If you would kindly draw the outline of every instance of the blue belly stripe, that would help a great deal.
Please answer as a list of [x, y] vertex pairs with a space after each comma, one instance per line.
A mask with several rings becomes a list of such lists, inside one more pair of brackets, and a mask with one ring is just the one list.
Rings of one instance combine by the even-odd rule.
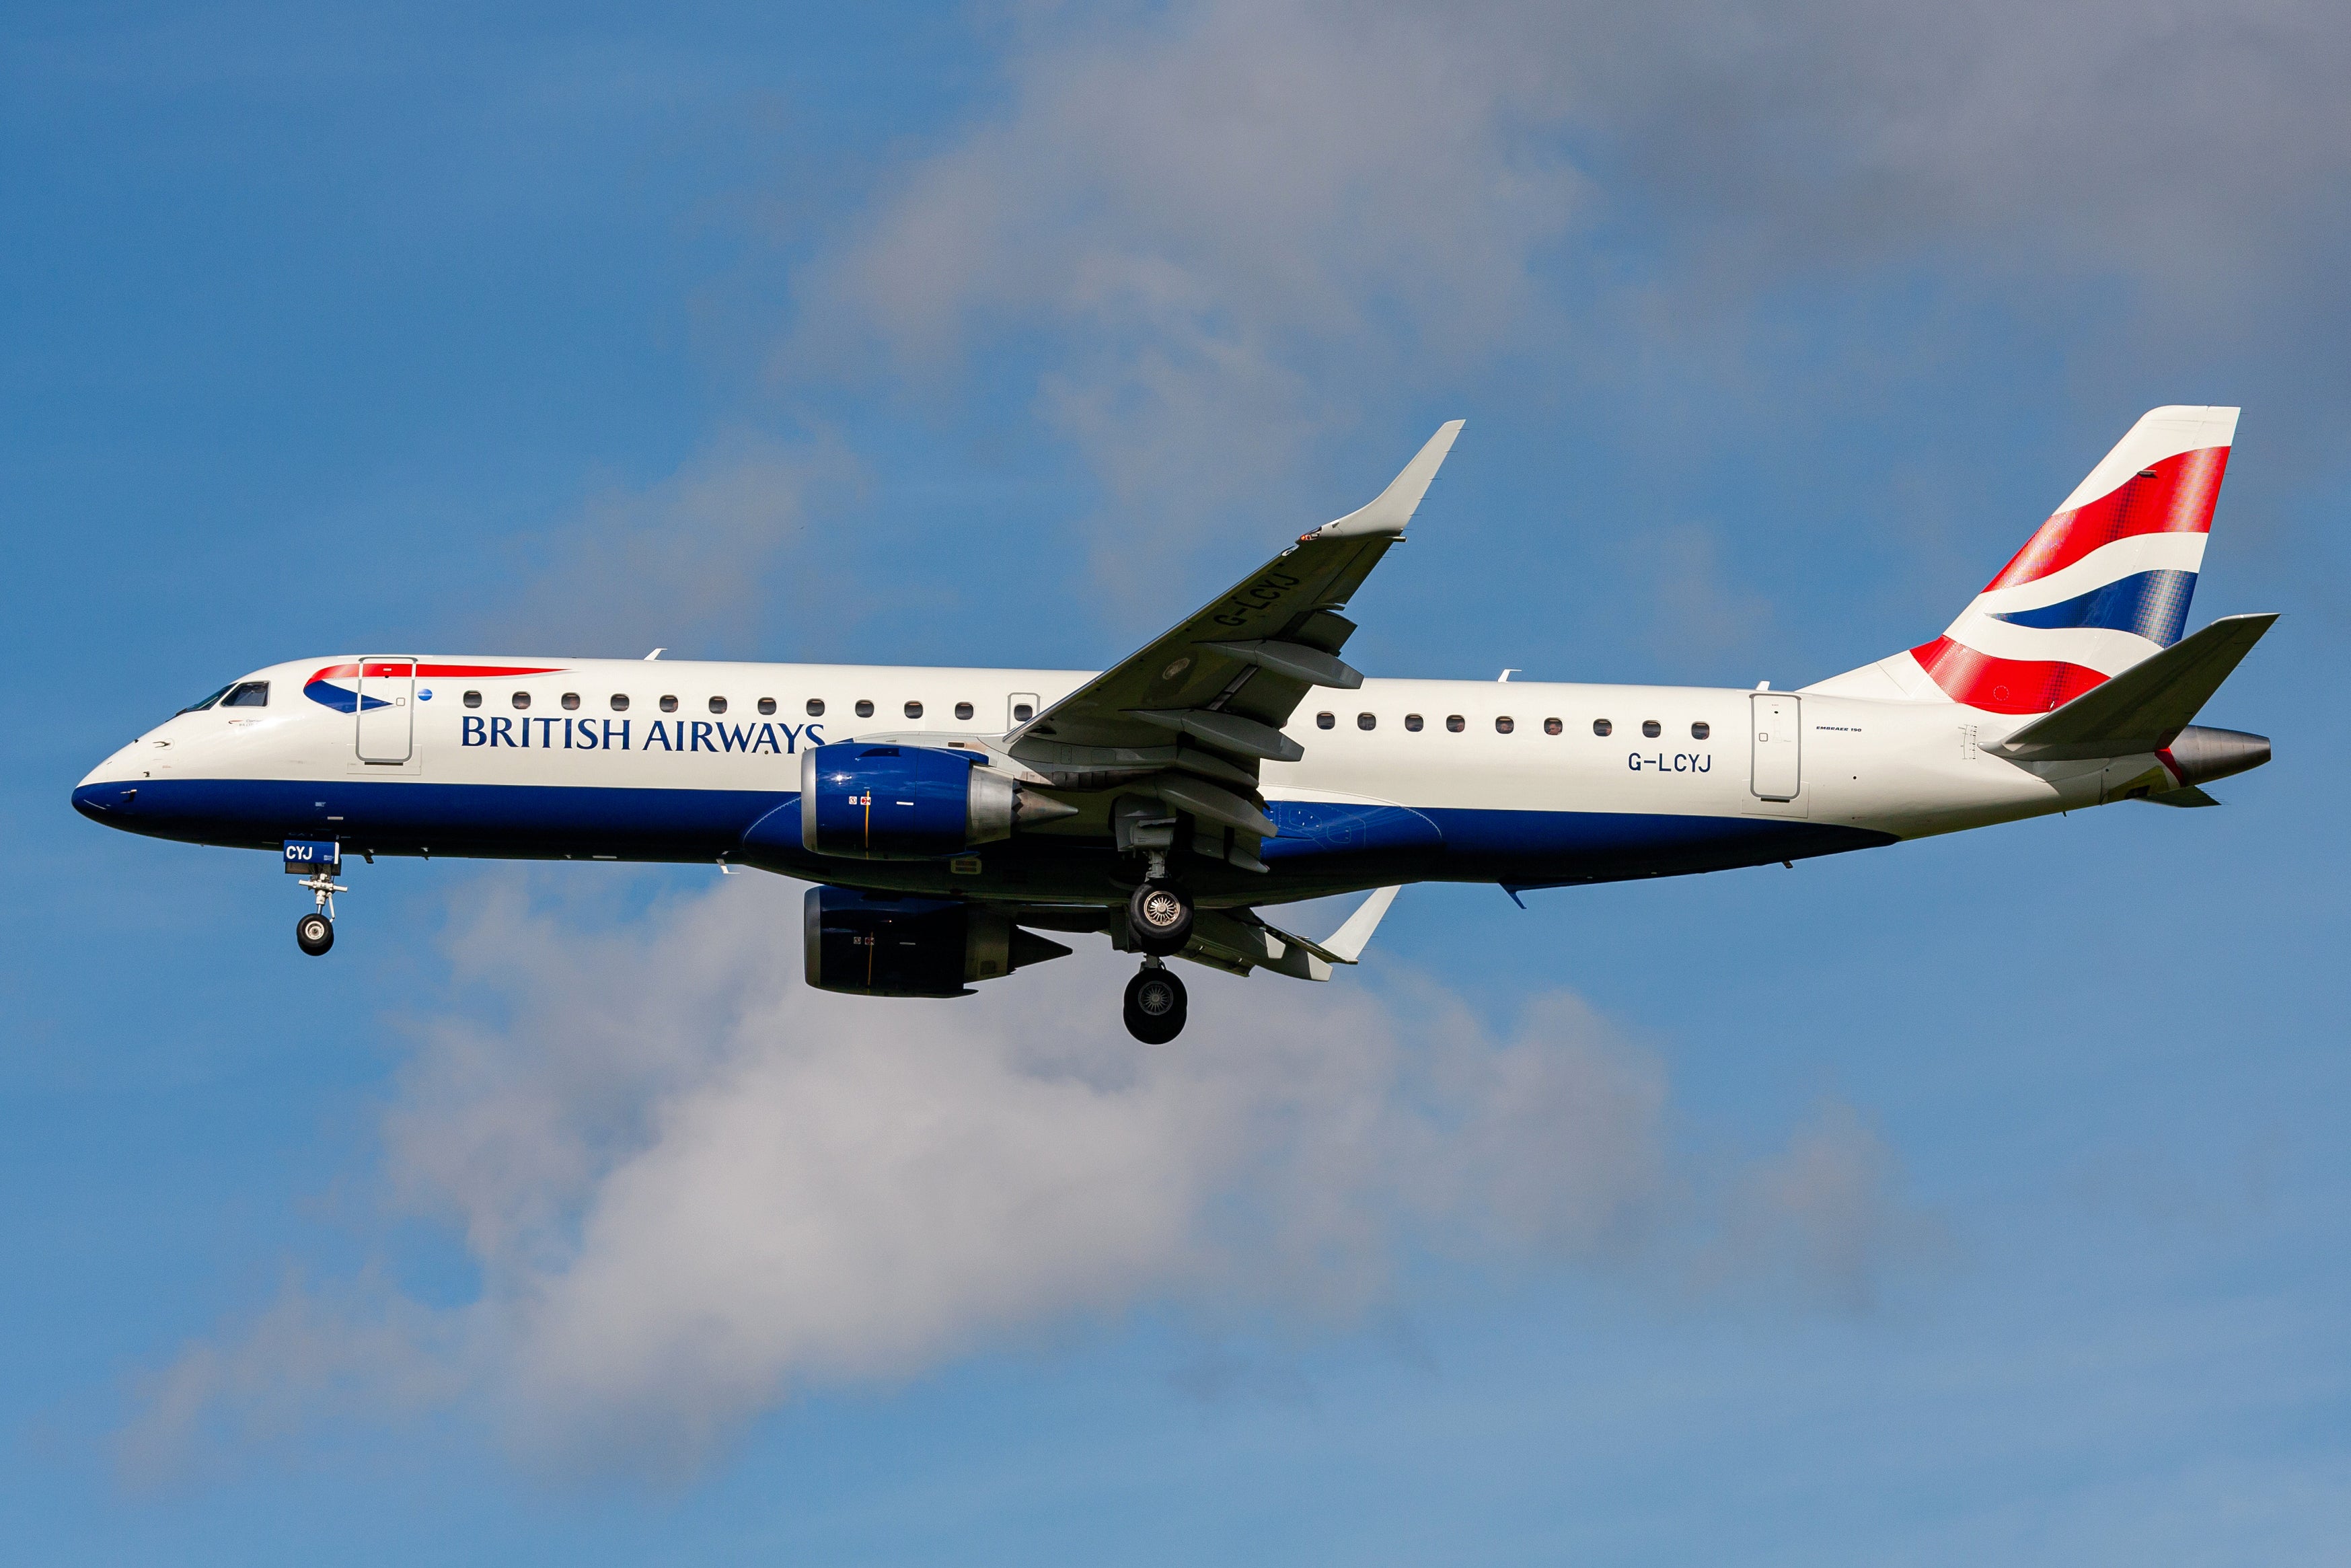
[[[810, 858], [799, 849], [798, 792], [439, 783], [356, 779], [323, 781], [153, 779], [78, 788], [75, 808], [102, 824], [156, 837], [276, 851], [287, 838], [336, 838], [350, 851], [503, 858], [611, 857], [691, 863], [750, 851], [752, 860], [851, 883], [853, 862]], [[1269, 805], [1282, 834], [1263, 843], [1269, 894], [1290, 880], [1375, 885], [1380, 875], [1546, 886], [1695, 873], [1893, 843], [1887, 832], [1775, 818], [1374, 807], [1276, 800]], [[1024, 858], [1054, 853], [1052, 841], [1030, 836], [1016, 842]]]

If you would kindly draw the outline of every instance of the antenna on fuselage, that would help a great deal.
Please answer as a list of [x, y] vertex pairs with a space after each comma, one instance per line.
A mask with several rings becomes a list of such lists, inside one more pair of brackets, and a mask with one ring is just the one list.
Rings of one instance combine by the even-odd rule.
[[666, 650], [662, 647], [657, 647], [645, 656], [645, 663], [658, 660]]

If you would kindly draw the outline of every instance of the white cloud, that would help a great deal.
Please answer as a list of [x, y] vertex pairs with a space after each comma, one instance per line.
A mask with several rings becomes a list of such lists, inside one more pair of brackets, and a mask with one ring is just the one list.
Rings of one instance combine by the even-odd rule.
[[903, 1379], [965, 1354], [1159, 1302], [1202, 1322], [1350, 1325], [1409, 1288], [1418, 1257], [1485, 1271], [1661, 1261], [1723, 1228], [1708, 1283], [1784, 1273], [1856, 1301], [1902, 1254], [1881, 1240], [1901, 1212], [1888, 1160], [1815, 1134], [1733, 1192], [1728, 1228], [1674, 1172], [1659, 1063], [1570, 997], [1542, 998], [1498, 1036], [1443, 990], [1196, 978], [1193, 1026], [1175, 1048], [1138, 1049], [1115, 1019], [1125, 964], [1092, 951], [952, 1002], [868, 1000], [813, 992], [800, 983], [797, 885], [747, 876], [671, 903], [622, 933], [532, 910], [514, 882], [488, 881], [450, 937], [455, 988], [428, 1026], [386, 1117], [385, 1175], [396, 1206], [460, 1228], [482, 1281], [474, 1303], [440, 1312], [360, 1285], [288, 1296], [255, 1323], [190, 1349], [162, 1375], [130, 1445], [150, 1465], [200, 1430], [274, 1430], [291, 1413], [451, 1399], [499, 1421], [523, 1452], [566, 1462], [688, 1467], [747, 1419], [808, 1389]]

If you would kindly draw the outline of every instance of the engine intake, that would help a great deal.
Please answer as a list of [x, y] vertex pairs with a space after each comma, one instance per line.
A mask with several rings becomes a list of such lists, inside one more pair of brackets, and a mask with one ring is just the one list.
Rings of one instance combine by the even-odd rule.
[[1015, 825], [1075, 814], [1075, 807], [1029, 793], [987, 767], [978, 753], [924, 747], [841, 742], [820, 747], [803, 754], [801, 768], [801, 842], [812, 853], [868, 860], [936, 859], [1010, 837]]
[[1002, 912], [957, 901], [873, 894], [829, 885], [810, 889], [804, 903], [806, 979], [815, 988], [860, 995], [937, 998], [965, 995], [970, 983], [1004, 977], [1016, 969], [1069, 954], [1072, 949], [1017, 926]]

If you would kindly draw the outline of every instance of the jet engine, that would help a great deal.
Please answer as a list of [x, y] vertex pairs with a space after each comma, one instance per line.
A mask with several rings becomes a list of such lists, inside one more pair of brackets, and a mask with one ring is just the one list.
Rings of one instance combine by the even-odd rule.
[[2271, 740], [2262, 736], [2200, 726], [2189, 726], [2180, 730], [2167, 747], [2156, 754], [2168, 763], [2184, 786], [2199, 785], [2264, 765], [2272, 758]]
[[946, 998], [967, 994], [967, 983], [1002, 977], [1020, 967], [1070, 954], [1071, 948], [1018, 927], [1002, 912], [957, 901], [867, 894], [827, 885], [810, 889], [804, 902], [806, 981], [815, 988], [859, 995]]
[[916, 860], [955, 855], [977, 845], [1008, 839], [1016, 826], [1075, 814], [1076, 808], [1025, 789], [989, 768], [980, 753], [924, 747], [841, 742], [820, 747], [803, 754], [801, 768], [801, 842], [816, 853], [867, 860]]

